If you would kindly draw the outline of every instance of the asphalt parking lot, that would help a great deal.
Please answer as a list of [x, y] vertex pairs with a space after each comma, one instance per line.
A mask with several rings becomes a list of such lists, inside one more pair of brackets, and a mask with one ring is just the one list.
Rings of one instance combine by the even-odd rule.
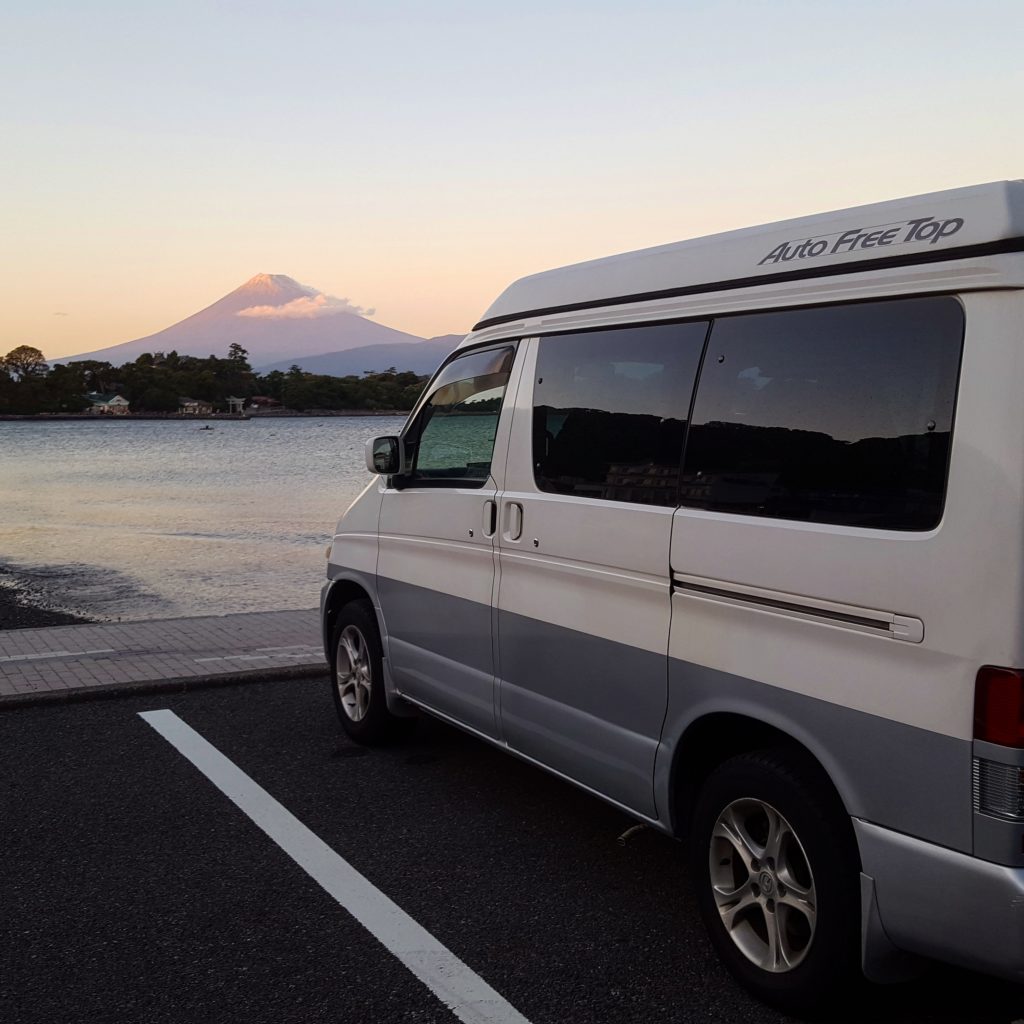
[[[151, 723], [139, 713], [165, 709], [210, 744], [276, 805], [278, 818], [309, 828], [331, 850], [310, 854], [348, 864], [502, 1000], [492, 1017], [535, 1023], [781, 1021], [785, 1019], [748, 998], [717, 963], [698, 921], [679, 844], [646, 830], [619, 844], [631, 820], [572, 787], [439, 723], [426, 721], [405, 745], [372, 752], [349, 744], [336, 724], [326, 681], [315, 679], [4, 711], [0, 723], [0, 1021], [237, 1022], [451, 1022], [460, 1018]], [[835, 1021], [1007, 1023], [1024, 1019], [1024, 990], [974, 974], [941, 968], [914, 984], [872, 990], [835, 1008]], [[429, 969], [443, 976], [451, 965], [431, 960]], [[299, 838], [307, 854], [317, 841]]]

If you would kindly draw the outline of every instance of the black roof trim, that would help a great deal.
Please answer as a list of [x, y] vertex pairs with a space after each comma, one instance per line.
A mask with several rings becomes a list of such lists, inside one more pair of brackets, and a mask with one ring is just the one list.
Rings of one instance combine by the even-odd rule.
[[620, 296], [615, 296], [523, 311], [482, 320], [474, 326], [473, 331], [525, 318], [617, 305], [704, 293], [738, 289], [797, 280], [835, 276], [854, 273], [1024, 251], [1024, 237], [1015, 237], [997, 241], [928, 252], [886, 257], [852, 263], [845, 263], [759, 275]]

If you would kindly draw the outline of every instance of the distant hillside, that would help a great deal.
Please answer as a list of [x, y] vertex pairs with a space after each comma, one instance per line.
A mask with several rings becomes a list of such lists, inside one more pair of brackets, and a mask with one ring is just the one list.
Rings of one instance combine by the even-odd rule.
[[410, 371], [423, 375], [432, 373], [440, 363], [462, 340], [463, 335], [445, 335], [418, 342], [408, 343], [369, 345], [343, 351], [292, 358], [276, 363], [254, 367], [261, 373], [277, 370], [286, 371], [293, 365], [298, 365], [307, 372], [336, 376], [360, 375], [365, 371], [380, 371], [393, 366], [400, 371]]
[[193, 356], [226, 355], [229, 345], [237, 342], [248, 351], [251, 365], [258, 367], [279, 363], [289, 366], [303, 358], [359, 348], [422, 344], [422, 339], [366, 319], [363, 310], [344, 299], [334, 298], [283, 275], [258, 274], [240, 287], [199, 312], [155, 334], [99, 350], [57, 360], [62, 363], [94, 358], [118, 365], [133, 360], [145, 352], [171, 352]]

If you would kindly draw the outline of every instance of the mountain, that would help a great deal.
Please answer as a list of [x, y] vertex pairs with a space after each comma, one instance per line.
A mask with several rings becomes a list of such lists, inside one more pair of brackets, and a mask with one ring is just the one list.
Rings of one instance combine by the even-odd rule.
[[312, 373], [336, 376], [361, 375], [365, 370], [380, 371], [393, 366], [401, 371], [411, 371], [422, 375], [431, 374], [445, 357], [459, 344], [463, 336], [454, 334], [441, 336], [411, 344], [407, 343], [382, 344], [363, 346], [358, 348], [324, 354], [294, 358], [257, 368], [264, 373], [276, 370], [286, 371], [293, 365], [299, 365], [302, 369]]
[[205, 357], [212, 354], [225, 357], [231, 343], [238, 343], [248, 351], [250, 363], [257, 369], [275, 363], [304, 365], [305, 358], [370, 346], [383, 347], [418, 344], [422, 339], [366, 319], [365, 311], [347, 300], [329, 296], [283, 275], [260, 274], [204, 309], [154, 334], [125, 343], [59, 360], [65, 362], [96, 358], [116, 365], [133, 360], [145, 352], [170, 352]]

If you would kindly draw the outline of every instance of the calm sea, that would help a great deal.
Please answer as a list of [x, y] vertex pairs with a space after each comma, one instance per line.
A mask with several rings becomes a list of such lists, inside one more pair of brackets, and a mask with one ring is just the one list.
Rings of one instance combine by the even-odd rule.
[[367, 436], [399, 432], [404, 420], [392, 417], [332, 417], [237, 421], [188, 422], [184, 421], [0, 422], [0, 585], [16, 587], [65, 609], [103, 619], [133, 619], [311, 607], [317, 604], [325, 569], [324, 549], [342, 512], [369, 480], [362, 451]]

